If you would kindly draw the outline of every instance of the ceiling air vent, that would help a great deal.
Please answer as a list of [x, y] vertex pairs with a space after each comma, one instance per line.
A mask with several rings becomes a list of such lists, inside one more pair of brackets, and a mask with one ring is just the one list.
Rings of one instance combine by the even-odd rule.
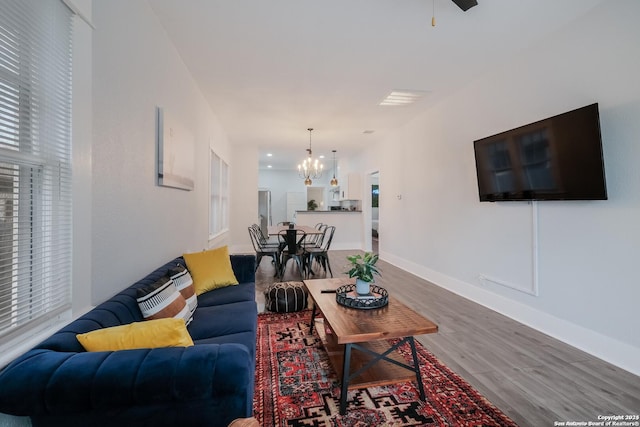
[[379, 105], [384, 106], [403, 106], [413, 104], [424, 96], [425, 92], [418, 91], [402, 90], [393, 90], [386, 98], [379, 103]]

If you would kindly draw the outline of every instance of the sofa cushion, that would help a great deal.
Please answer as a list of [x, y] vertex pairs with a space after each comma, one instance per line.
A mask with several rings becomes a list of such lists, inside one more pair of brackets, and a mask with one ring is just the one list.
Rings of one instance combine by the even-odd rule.
[[209, 307], [199, 307], [192, 323], [188, 326], [188, 330], [193, 340], [195, 341], [207, 338], [248, 331], [256, 331], [257, 315], [257, 306], [255, 301], [243, 301], [239, 302]]
[[204, 293], [198, 296], [198, 303], [199, 307], [204, 307], [220, 305], [244, 301], [255, 301], [255, 285], [252, 281], [248, 283], [241, 283], [235, 286], [233, 286], [218, 288], [212, 291]]
[[87, 351], [110, 351], [147, 348], [174, 347], [186, 347], [194, 345], [183, 319], [171, 318], [164, 318], [107, 328], [100, 329], [83, 334], [78, 334], [77, 339]]
[[137, 298], [136, 300], [145, 320], [151, 320], [171, 317], [184, 319], [185, 323], [191, 322], [191, 312], [184, 297], [178, 290], [171, 278], [164, 276], [151, 285], [137, 289]]
[[207, 344], [240, 344], [246, 347], [252, 359], [255, 358], [256, 346], [256, 336], [254, 331], [246, 331], [245, 332], [241, 332], [198, 340], [194, 342], [196, 346]]
[[198, 295], [214, 289], [231, 285], [237, 285], [238, 281], [235, 276], [232, 268], [227, 245], [216, 249], [192, 253], [184, 254], [183, 257], [193, 278], [197, 296]]
[[170, 269], [168, 273], [175, 286], [185, 299], [190, 311], [192, 317], [198, 305], [197, 296], [195, 292], [195, 288], [192, 277], [187, 269], [178, 263], [174, 268]]

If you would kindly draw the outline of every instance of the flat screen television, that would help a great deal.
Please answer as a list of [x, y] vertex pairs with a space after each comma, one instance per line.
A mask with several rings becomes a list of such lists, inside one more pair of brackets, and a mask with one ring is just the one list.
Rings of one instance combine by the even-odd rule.
[[606, 200], [607, 196], [602, 149], [598, 105], [597, 103], [491, 136], [474, 141], [475, 158], [480, 201], [564, 200]]

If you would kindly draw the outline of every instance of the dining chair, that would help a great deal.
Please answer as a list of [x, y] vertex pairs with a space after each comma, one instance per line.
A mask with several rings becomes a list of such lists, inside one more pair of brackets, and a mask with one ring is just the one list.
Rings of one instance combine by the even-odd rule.
[[320, 264], [324, 271], [326, 277], [327, 268], [332, 278], [333, 277], [328, 254], [336, 227], [334, 226], [327, 226], [324, 230], [321, 240], [321, 247], [312, 247], [306, 248], [308, 258], [307, 263], [307, 269], [311, 274], [315, 274], [312, 269], [314, 261]]
[[278, 245], [269, 245], [261, 243], [261, 237], [262, 235], [260, 229], [256, 230], [252, 225], [248, 229], [251, 241], [256, 254], [256, 263], [255, 270], [257, 270], [263, 257], [267, 256], [271, 257], [275, 267], [275, 272], [274, 276], [278, 276], [280, 269], [280, 253]]
[[322, 232], [320, 233], [308, 234], [306, 239], [303, 243], [306, 249], [313, 248], [317, 248], [322, 246], [322, 240], [324, 236], [324, 231], [328, 225], [322, 223], [318, 223], [313, 227], [317, 230]]
[[279, 232], [278, 237], [280, 244], [280, 278], [284, 277], [287, 264], [290, 259], [294, 259], [298, 267], [300, 274], [303, 279], [307, 277], [307, 266], [306, 262], [308, 258], [307, 252], [303, 244], [307, 236], [304, 231], [296, 229], [288, 229]]
[[278, 243], [277, 238], [274, 240], [269, 237], [267, 233], [265, 233], [259, 225], [254, 223], [254, 224], [250, 226], [255, 230], [260, 241], [263, 246], [273, 246], [277, 247]]

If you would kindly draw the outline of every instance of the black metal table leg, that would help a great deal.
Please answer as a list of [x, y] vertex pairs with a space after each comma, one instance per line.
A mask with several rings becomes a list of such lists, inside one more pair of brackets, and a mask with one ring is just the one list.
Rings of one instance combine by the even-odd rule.
[[349, 344], [345, 344], [344, 352], [343, 367], [343, 372], [341, 388], [340, 402], [340, 406], [339, 411], [340, 415], [345, 415], [346, 411], [346, 403], [347, 399], [349, 378], [351, 349], [352, 349], [352, 344], [348, 343]]
[[313, 332], [314, 324], [316, 313], [316, 305], [314, 300], [314, 304], [313, 306], [311, 319], [310, 328], [310, 334]]
[[[426, 395], [422, 380], [415, 342], [413, 336], [403, 338], [383, 353], [378, 353], [354, 343], [345, 344], [344, 349], [343, 370], [340, 401], [340, 414], [345, 416], [346, 410], [348, 387], [351, 378], [355, 378], [381, 360], [383, 360], [414, 372], [416, 376], [416, 380], [421, 400], [426, 401]], [[411, 349], [413, 362], [413, 366], [401, 362], [388, 357], [389, 354], [408, 341]], [[369, 354], [374, 357], [365, 364], [357, 369], [354, 373], [350, 373], [350, 361], [352, 348]]]
[[420, 395], [421, 401], [425, 401], [426, 397], [423, 382], [421, 376], [420, 368], [413, 336], [409, 336], [411, 337], [407, 337], [409, 342], [413, 358], [414, 368], [416, 375], [416, 379]]

